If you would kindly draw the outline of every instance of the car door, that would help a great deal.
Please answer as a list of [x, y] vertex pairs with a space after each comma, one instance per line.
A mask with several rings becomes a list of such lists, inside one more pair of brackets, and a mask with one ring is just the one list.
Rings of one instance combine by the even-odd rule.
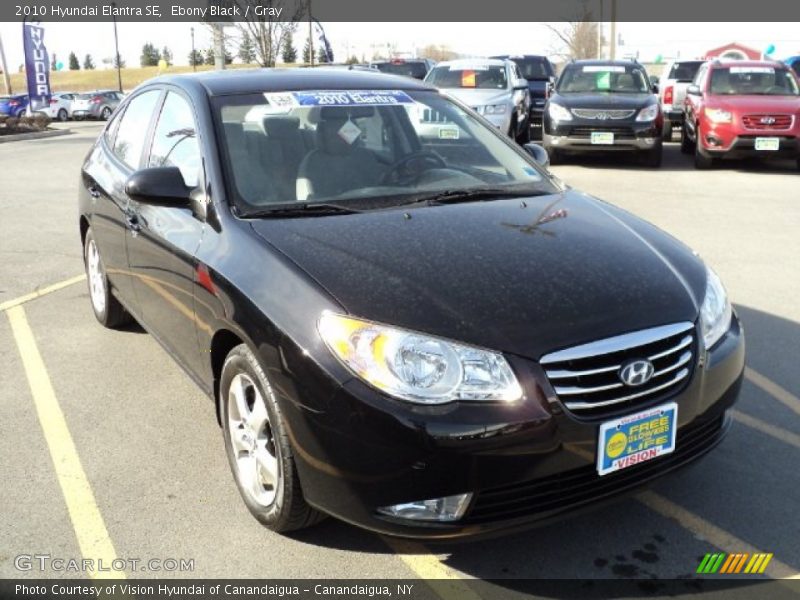
[[684, 102], [685, 112], [684, 117], [685, 126], [691, 133], [691, 137], [696, 138], [695, 124], [697, 121], [697, 115], [702, 114], [702, 108], [706, 85], [706, 81], [708, 70], [708, 65], [704, 64], [700, 68], [693, 81], [693, 85], [697, 85], [700, 89], [701, 94], [686, 94]]
[[82, 183], [91, 203], [90, 223], [109, 281], [123, 303], [135, 316], [138, 312], [138, 303], [134, 294], [129, 268], [126, 246], [127, 242], [129, 201], [124, 189], [127, 179], [140, 165], [144, 148], [145, 136], [161, 94], [161, 90], [150, 90], [137, 95], [127, 105], [124, 112], [119, 114], [109, 122], [101, 139], [87, 159], [82, 174]]
[[[195, 269], [194, 256], [203, 236], [204, 222], [192, 208], [148, 205], [131, 201], [130, 208], [128, 255], [136, 293], [141, 309], [143, 323], [172, 354], [175, 359], [191, 372], [197, 373], [202, 360], [197, 339], [193, 292]], [[179, 168], [186, 184], [198, 202], [204, 202], [203, 167], [194, 111], [191, 102], [178, 91], [170, 89], [163, 99], [144, 163], [146, 167], [174, 166]]]

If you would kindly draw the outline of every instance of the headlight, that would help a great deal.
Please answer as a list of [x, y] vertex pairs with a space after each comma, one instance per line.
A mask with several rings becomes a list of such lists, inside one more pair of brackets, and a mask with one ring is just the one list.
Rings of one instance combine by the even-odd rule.
[[501, 114], [505, 114], [507, 110], [507, 104], [498, 104], [496, 105], [488, 105], [484, 106], [483, 113], [484, 115]]
[[640, 111], [636, 118], [636, 122], [643, 122], [655, 120], [659, 112], [659, 108], [658, 104], [653, 104], [646, 107], [641, 110]]
[[705, 116], [713, 123], [730, 123], [732, 120], [732, 116], [731, 112], [720, 109], [709, 108], [705, 108], [704, 111]]
[[363, 380], [390, 395], [400, 399], [423, 404], [440, 404], [460, 400], [512, 402], [521, 398], [522, 390], [513, 372], [504, 357], [498, 353], [464, 345], [397, 328], [325, 312], [319, 320], [318, 329], [322, 338], [334, 354], [350, 369]]
[[561, 105], [557, 104], [551, 102], [548, 106], [548, 111], [551, 118], [555, 121], [572, 121], [572, 116], [569, 110]]
[[732, 317], [732, 308], [721, 280], [711, 268], [707, 267], [707, 282], [704, 300], [700, 310], [701, 322], [705, 348], [709, 349], [729, 330]]

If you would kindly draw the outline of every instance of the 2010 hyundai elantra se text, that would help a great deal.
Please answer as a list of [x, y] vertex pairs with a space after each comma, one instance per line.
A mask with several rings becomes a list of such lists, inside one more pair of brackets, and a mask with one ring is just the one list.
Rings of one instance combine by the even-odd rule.
[[445, 538], [512, 529], [609, 498], [691, 462], [719, 443], [728, 427], [725, 413], [738, 395], [744, 364], [744, 336], [719, 279], [689, 248], [635, 216], [563, 185], [545, 170], [541, 147], [519, 148], [468, 107], [419, 81], [369, 72], [306, 69], [242, 71], [158, 78], [139, 87], [127, 97], [89, 153], [81, 172], [80, 227], [93, 311], [103, 325], [114, 328], [132, 317], [147, 329], [215, 402], [234, 479], [249, 510], [262, 524], [281, 532], [310, 525], [327, 514], [376, 531], [406, 536]]

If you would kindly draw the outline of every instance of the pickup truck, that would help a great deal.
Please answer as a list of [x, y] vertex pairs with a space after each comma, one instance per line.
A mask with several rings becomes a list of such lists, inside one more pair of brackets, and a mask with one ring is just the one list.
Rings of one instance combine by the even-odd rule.
[[512, 60], [517, 65], [522, 77], [528, 81], [530, 100], [530, 116], [529, 121], [531, 126], [536, 129], [541, 130], [545, 105], [556, 80], [555, 68], [546, 56], [536, 55], [505, 55], [492, 57], [492, 58]]
[[687, 87], [692, 83], [697, 72], [704, 61], [698, 60], [690, 60], [688, 61], [675, 61], [668, 64], [659, 83], [659, 98], [664, 116], [664, 126], [662, 132], [664, 141], [671, 141], [673, 129], [681, 129], [683, 122], [683, 108]]

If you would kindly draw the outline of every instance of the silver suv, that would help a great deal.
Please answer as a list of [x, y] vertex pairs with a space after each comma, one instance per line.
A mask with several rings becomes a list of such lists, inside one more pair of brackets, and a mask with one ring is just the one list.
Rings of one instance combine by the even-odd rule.
[[521, 143], [528, 143], [530, 135], [529, 128], [530, 98], [527, 80], [521, 77], [518, 67], [513, 61], [505, 59], [462, 59], [438, 63], [426, 76], [425, 82], [444, 90], [450, 95], [466, 104], [489, 121], [496, 127]]
[[664, 74], [659, 82], [659, 98], [664, 116], [664, 125], [662, 133], [664, 141], [671, 141], [673, 128], [681, 130], [683, 122], [683, 105], [687, 89], [694, 79], [697, 72], [704, 61], [700, 60], [689, 60], [687, 61], [675, 61], [668, 64], [663, 72]]

